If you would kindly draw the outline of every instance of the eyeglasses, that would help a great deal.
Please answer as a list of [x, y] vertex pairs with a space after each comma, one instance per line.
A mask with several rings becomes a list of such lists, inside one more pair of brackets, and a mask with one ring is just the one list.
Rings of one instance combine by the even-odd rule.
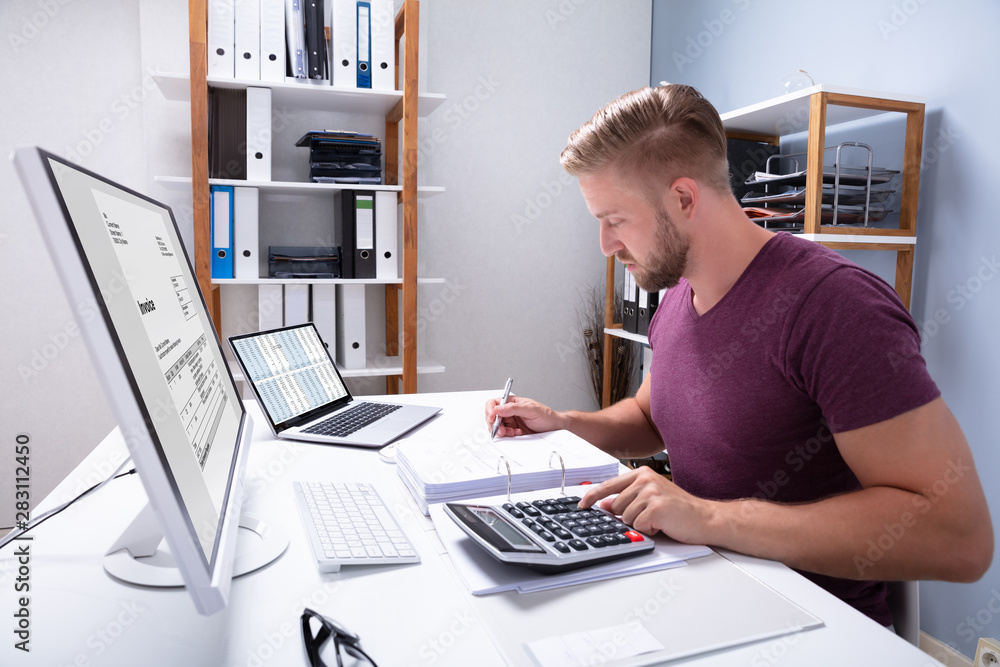
[[332, 637], [336, 651], [337, 667], [344, 667], [341, 655], [342, 650], [352, 657], [365, 660], [373, 667], [378, 667], [374, 661], [360, 646], [360, 640], [358, 636], [335, 622], [306, 607], [301, 617], [302, 633], [306, 651], [311, 667], [328, 667], [320, 656], [320, 651], [326, 640]]

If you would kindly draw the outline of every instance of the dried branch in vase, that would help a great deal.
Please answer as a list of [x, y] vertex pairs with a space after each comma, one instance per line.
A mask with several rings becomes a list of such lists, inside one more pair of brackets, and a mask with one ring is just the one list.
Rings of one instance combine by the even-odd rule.
[[[600, 408], [604, 377], [604, 363], [605, 289], [603, 285], [589, 287], [581, 294], [582, 302], [578, 311], [583, 332], [585, 360], [596, 405]], [[638, 373], [641, 350], [639, 344], [625, 339], [612, 337], [612, 355], [610, 400], [612, 404], [630, 395]], [[617, 289], [614, 296], [614, 313], [620, 313], [622, 306], [622, 295]]]

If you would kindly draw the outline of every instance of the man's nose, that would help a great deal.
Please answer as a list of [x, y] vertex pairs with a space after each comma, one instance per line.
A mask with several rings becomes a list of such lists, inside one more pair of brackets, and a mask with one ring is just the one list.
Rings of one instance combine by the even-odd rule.
[[600, 242], [602, 253], [608, 258], [624, 247], [615, 234], [608, 226], [602, 225], [600, 229]]

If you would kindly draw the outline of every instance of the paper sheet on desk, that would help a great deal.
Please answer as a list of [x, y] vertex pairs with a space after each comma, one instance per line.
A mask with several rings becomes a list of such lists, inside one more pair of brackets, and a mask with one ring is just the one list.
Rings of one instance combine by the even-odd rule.
[[554, 575], [539, 574], [525, 567], [506, 564], [496, 561], [463, 532], [461, 528], [444, 512], [443, 504], [430, 505], [430, 515], [442, 543], [472, 594], [481, 595], [512, 590], [522, 593], [534, 592], [687, 565], [686, 560], [708, 555], [713, 552], [706, 546], [682, 544], [661, 536], [656, 537], [656, 547], [653, 552]]
[[637, 621], [633, 623], [547, 638], [528, 643], [527, 648], [538, 664], [544, 667], [582, 667], [607, 664], [612, 658], [616, 661], [666, 649], [646, 628]]

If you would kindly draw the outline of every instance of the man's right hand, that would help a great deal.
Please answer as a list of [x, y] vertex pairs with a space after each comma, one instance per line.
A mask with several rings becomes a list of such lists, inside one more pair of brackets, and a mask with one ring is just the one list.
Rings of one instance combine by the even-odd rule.
[[487, 401], [485, 408], [485, 414], [487, 425], [492, 427], [495, 418], [501, 418], [502, 422], [497, 431], [497, 437], [509, 437], [555, 430], [566, 428], [566, 416], [553, 410], [546, 406], [531, 399], [510, 395], [506, 404], [500, 406], [500, 398], [494, 398]]

